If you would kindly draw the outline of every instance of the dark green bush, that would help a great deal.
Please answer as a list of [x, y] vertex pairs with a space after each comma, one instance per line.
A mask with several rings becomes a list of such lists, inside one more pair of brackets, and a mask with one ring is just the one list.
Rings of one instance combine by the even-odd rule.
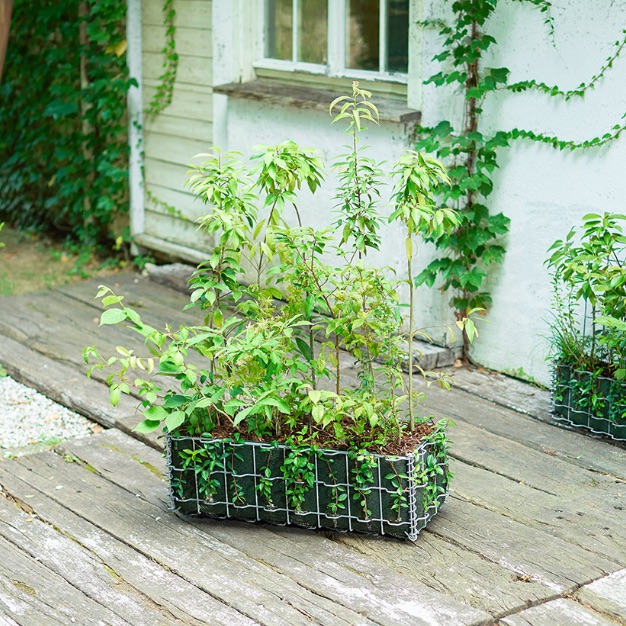
[[[126, 94], [130, 85], [125, 64], [125, 3], [117, 0], [45, 0], [34, 5], [26, 0], [15, 0], [3, 81], [0, 87], [0, 203], [0, 216], [20, 228], [64, 231], [70, 240], [90, 247], [104, 243], [117, 235], [122, 228], [117, 218], [128, 211], [127, 183], [128, 151], [126, 127]], [[80, 17], [81, 7], [86, 17]]]

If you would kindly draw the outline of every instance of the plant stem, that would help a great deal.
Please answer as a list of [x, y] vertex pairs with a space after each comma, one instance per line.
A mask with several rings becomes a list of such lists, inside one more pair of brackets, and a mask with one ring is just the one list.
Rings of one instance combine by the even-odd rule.
[[413, 324], [414, 302], [414, 290], [413, 281], [412, 260], [408, 259], [407, 264], [409, 288], [410, 293], [409, 298], [409, 322], [408, 345], [408, 369], [409, 381], [408, 379], [409, 403], [410, 429], [413, 434], [415, 431], [415, 416], [413, 400]]
[[[472, 96], [466, 99], [464, 131], [462, 132], [466, 137], [478, 130], [478, 113], [477, 98]], [[466, 93], [475, 88], [479, 82], [479, 56], [473, 60], [466, 63], [466, 71], [467, 77], [465, 85]], [[468, 179], [472, 178], [476, 172], [477, 149], [475, 141], [468, 150], [465, 164]], [[470, 362], [475, 363], [470, 355], [470, 340], [464, 327], [462, 333], [463, 341], [462, 356]], [[466, 193], [465, 211], [470, 212], [474, 206], [476, 191], [469, 186]], [[471, 27], [471, 40], [476, 41], [480, 35], [477, 19], [473, 19]], [[465, 287], [462, 292], [462, 299], [469, 303], [471, 295]], [[458, 230], [458, 237], [462, 236], [463, 232], [468, 227], [467, 220]], [[456, 317], [460, 320], [465, 317], [467, 311], [456, 311]]]

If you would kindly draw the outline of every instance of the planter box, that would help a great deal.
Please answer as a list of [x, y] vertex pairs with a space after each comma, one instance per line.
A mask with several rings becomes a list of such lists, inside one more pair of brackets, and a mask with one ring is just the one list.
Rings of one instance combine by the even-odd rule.
[[[293, 449], [286, 445], [166, 435], [166, 447], [173, 509], [183, 514], [217, 518], [225, 518], [346, 531], [354, 531], [414, 540], [447, 498], [448, 468], [444, 453], [434, 450], [434, 444], [425, 441], [409, 456], [370, 455], [365, 458], [343, 451], [305, 448]], [[300, 474], [289, 471], [290, 467], [303, 468]]]
[[552, 412], [555, 418], [566, 421], [574, 426], [585, 428], [595, 433], [606, 435], [614, 439], [622, 441], [626, 440], [626, 383], [606, 377], [595, 375], [587, 371], [576, 370], [567, 365], [557, 364], [553, 373], [552, 396]]

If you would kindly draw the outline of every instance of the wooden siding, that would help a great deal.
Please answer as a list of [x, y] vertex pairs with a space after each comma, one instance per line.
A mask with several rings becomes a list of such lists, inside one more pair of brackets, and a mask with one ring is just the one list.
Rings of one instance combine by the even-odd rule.
[[191, 221], [187, 221], [177, 218], [156, 210], [148, 209], [145, 216], [147, 233], [159, 233], [161, 238], [168, 242], [180, 245], [195, 250], [208, 250], [214, 246], [213, 240], [200, 230], [198, 228], [198, 224]]
[[[209, 151], [213, 142], [212, 121], [212, 47], [211, 0], [177, 0], [176, 5], [176, 45], [179, 59], [172, 103], [154, 119], [148, 118], [144, 122], [145, 180], [145, 219], [144, 234], [149, 237], [188, 246], [195, 249], [206, 249], [211, 242], [196, 231], [195, 220], [207, 211], [185, 186], [188, 165], [196, 154]], [[144, 0], [142, 11], [143, 43], [143, 87], [144, 107], [148, 107], [160, 83], [164, 60], [162, 52], [166, 42], [166, 29], [163, 23], [162, 0]], [[167, 207], [176, 211], [173, 215]]]

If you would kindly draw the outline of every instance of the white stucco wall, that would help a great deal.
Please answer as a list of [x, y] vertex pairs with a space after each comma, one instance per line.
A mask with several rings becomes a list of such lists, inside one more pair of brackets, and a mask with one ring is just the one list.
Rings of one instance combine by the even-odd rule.
[[[549, 247], [556, 239], [562, 237], [588, 212], [626, 211], [626, 135], [606, 146], [581, 152], [559, 152], [545, 145], [520, 140], [502, 151], [489, 205], [496, 212], [502, 211], [511, 218], [510, 232], [506, 240], [507, 253], [504, 264], [491, 272], [490, 285], [494, 302], [473, 353], [478, 361], [496, 369], [522, 369], [545, 384], [549, 382], [547, 356], [551, 297], [548, 272], [543, 264]], [[622, 39], [626, 20], [626, 1], [554, 0], [552, 13], [555, 25], [555, 42], [550, 41], [543, 14], [524, 3], [502, 1], [487, 29], [499, 42], [496, 53], [487, 63], [490, 67], [509, 67], [511, 83], [532, 78], [570, 90], [589, 80], [597, 73], [613, 50], [616, 41]], [[566, 101], [537, 93], [501, 93], [487, 101], [481, 130], [485, 132], [518, 127], [577, 141], [603, 135], [619, 122], [626, 109], [626, 55], [622, 55], [595, 88], [584, 97]], [[439, 120], [441, 101], [432, 88], [425, 88], [423, 99], [424, 122], [429, 123]], [[426, 45], [425, 54], [429, 59], [437, 48], [432, 34]], [[446, 105], [458, 110], [458, 102]]]
[[[550, 382], [546, 361], [550, 294], [549, 278], [544, 263], [548, 247], [589, 211], [626, 211], [626, 138], [607, 146], [582, 153], [558, 152], [548, 147], [523, 140], [502, 151], [489, 206], [511, 217], [511, 229], [506, 241], [507, 253], [503, 266], [492, 268], [489, 285], [494, 301], [474, 348], [474, 358], [492, 368], [522, 370], [544, 383]], [[556, 35], [552, 43], [542, 14], [528, 4], [502, 0], [487, 30], [501, 43], [488, 65], [510, 67], [512, 81], [533, 78], [570, 89], [589, 79], [600, 69], [626, 24], [626, 0], [552, 0]], [[566, 139], [583, 140], [608, 132], [626, 110], [626, 53], [586, 97], [566, 102], [537, 93], [516, 94], [500, 93], [486, 102], [482, 132], [518, 127], [557, 135]], [[346, 138], [338, 128], [329, 126], [330, 117], [320, 112], [272, 105], [214, 95], [216, 136], [225, 149], [247, 152], [255, 144], [275, 144], [289, 137], [304, 146], [315, 146], [330, 156], [338, 154]], [[215, 29], [214, 51], [216, 83], [247, 79], [255, 48], [229, 44], [232, 32], [253, 32], [254, 15], [233, 16], [223, 3], [214, 3], [214, 24], [223, 18], [228, 29]], [[372, 154], [392, 164], [406, 147], [411, 147], [410, 130], [401, 124], [385, 123], [367, 132], [362, 143], [372, 146]], [[462, 96], [427, 86], [419, 93], [425, 124], [459, 117], [462, 110]], [[422, 287], [418, 292], [417, 324], [426, 326], [449, 319], [448, 296]], [[372, 260], [403, 271], [403, 237], [396, 227], [386, 230], [381, 253]], [[319, 193], [314, 200], [303, 198], [304, 212], [313, 224], [327, 223], [333, 203], [331, 191]], [[425, 77], [436, 70], [430, 59], [438, 51], [435, 30], [423, 33], [423, 69]], [[437, 16], [441, 11], [441, 1], [424, 0], [423, 13]], [[432, 257], [432, 251], [423, 246], [417, 263], [423, 267]], [[221, 17], [215, 11], [227, 12]]]

